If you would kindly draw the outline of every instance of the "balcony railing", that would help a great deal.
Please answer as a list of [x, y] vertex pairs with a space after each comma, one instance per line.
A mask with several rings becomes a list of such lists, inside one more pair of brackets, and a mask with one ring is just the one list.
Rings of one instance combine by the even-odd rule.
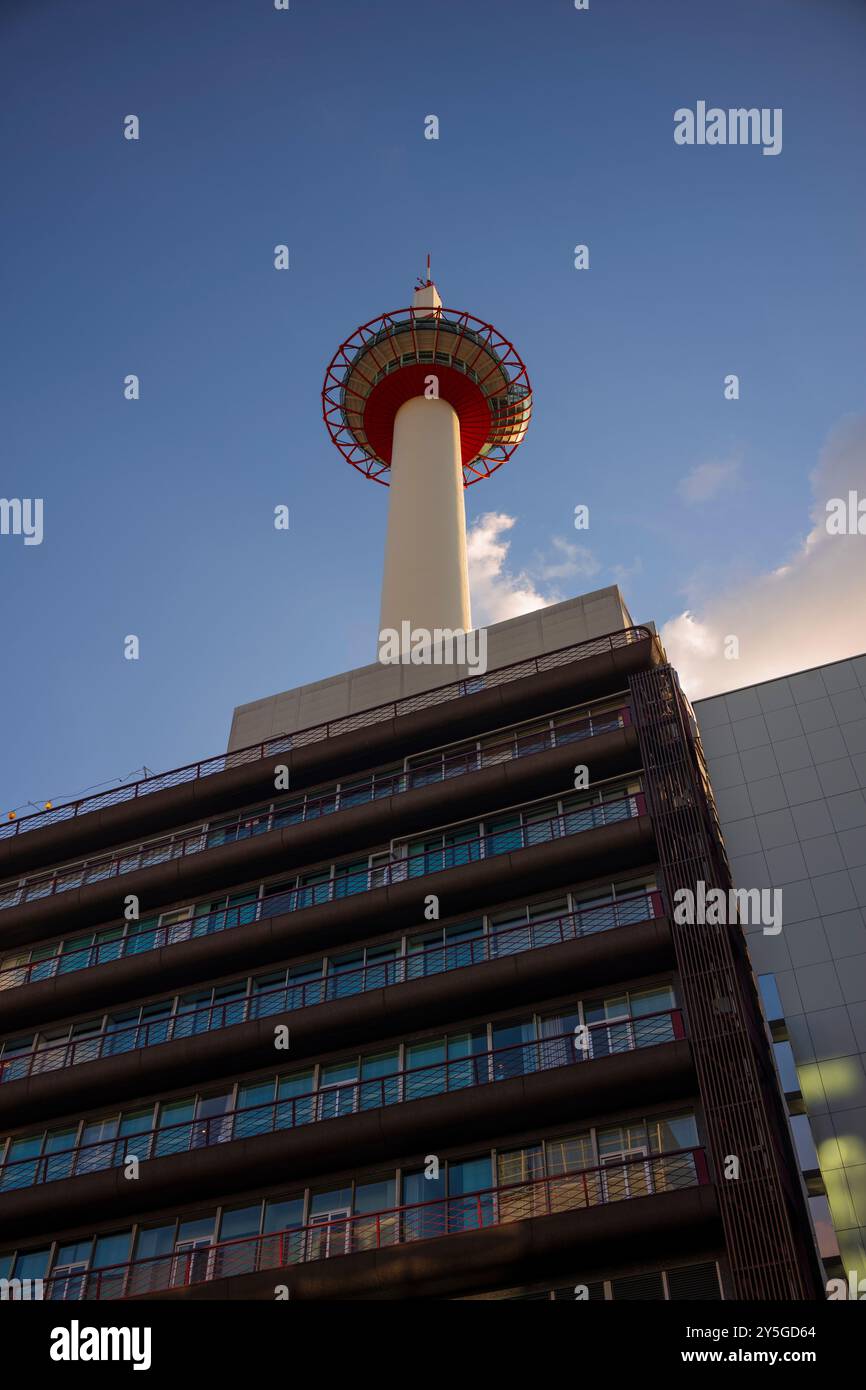
[[468, 1195], [445, 1198], [358, 1215], [327, 1214], [300, 1227], [258, 1236], [244, 1237], [91, 1271], [59, 1271], [46, 1281], [45, 1297], [59, 1301], [134, 1299], [230, 1277], [272, 1270], [420, 1241], [448, 1237], [521, 1220], [559, 1214], [706, 1185], [710, 1180], [705, 1149], [697, 1147], [638, 1157], [611, 1156], [603, 1165], [491, 1188]]
[[0, 1165], [0, 1193], [123, 1166], [131, 1155], [141, 1162], [253, 1137], [488, 1084], [662, 1044], [684, 1036], [682, 1014], [675, 1010], [601, 1022], [546, 1038], [372, 1078], [322, 1086], [312, 1091], [230, 1111], [202, 1120], [190, 1120], [123, 1137], [103, 1139], [38, 1156], [9, 1160]]
[[321, 883], [277, 892], [239, 906], [222, 908], [208, 914], [164, 926], [158, 926], [112, 941], [100, 943], [28, 964], [10, 965], [0, 969], [0, 991], [169, 946], [264, 919], [469, 864], [617, 822], [640, 817], [647, 812], [643, 792], [629, 794], [526, 825], [496, 831], [382, 865], [340, 873], [347, 860], [335, 865], [336, 875]]
[[240, 813], [234, 820], [128, 845], [80, 862], [0, 884], [0, 910], [111, 879], [288, 826], [295, 825], [441, 781], [449, 780], [500, 763], [523, 757], [625, 727], [630, 722], [628, 705], [597, 718], [587, 716], [569, 721], [551, 729], [523, 733], [518, 729], [508, 738], [484, 747], [459, 750], [416, 765], [404, 771], [372, 775], [363, 781], [334, 789], [315, 797], [303, 797], [274, 806]]
[[234, 752], [223, 754], [34, 813], [0, 825], [0, 839], [38, 829], [185, 783], [193, 781], [284, 752], [467, 696], [504, 684], [652, 638], [653, 634], [645, 627], [629, 627], [609, 634], [445, 685], [301, 730], [289, 735], [282, 735]]
[[95, 1036], [85, 1037], [0, 1058], [0, 1084], [214, 1031], [433, 975], [576, 939], [589, 934], [663, 916], [661, 893], [653, 889], [556, 917], [505, 928], [465, 941], [435, 945], [366, 966], [332, 972], [319, 978], [291, 983], [239, 999], [212, 1003], [201, 1008], [144, 1023], [123, 1025]]

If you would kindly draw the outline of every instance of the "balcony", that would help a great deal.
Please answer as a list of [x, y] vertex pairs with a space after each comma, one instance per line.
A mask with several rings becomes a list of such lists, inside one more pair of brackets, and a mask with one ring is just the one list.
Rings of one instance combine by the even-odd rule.
[[664, 659], [658, 639], [647, 628], [630, 628], [458, 681], [253, 745], [25, 816], [0, 824], [0, 874], [6, 877], [86, 853], [97, 847], [113, 845], [273, 796], [274, 758], [289, 765], [293, 786], [316, 784], [325, 778], [363, 771], [386, 759], [422, 751], [445, 738], [466, 738], [573, 703], [577, 686], [584, 702], [620, 690], [628, 676]]
[[[287, 1282], [277, 1272], [330, 1260], [331, 1297], [350, 1292], [351, 1274], [345, 1257], [380, 1254], [374, 1279], [363, 1271], [362, 1287], [405, 1295], [406, 1283], [429, 1277], [430, 1266], [457, 1271], [481, 1263], [470, 1257], [478, 1234], [522, 1222], [543, 1223], [544, 1237], [536, 1242], [495, 1243], [486, 1262], [502, 1273], [527, 1259], [526, 1247], [537, 1244], [540, 1251], [567, 1242], [573, 1250], [579, 1243], [571, 1232], [595, 1235], [599, 1222], [590, 1230], [589, 1214], [618, 1203], [648, 1199], [644, 1213], [660, 1199], [665, 1209], [656, 1213], [658, 1227], [678, 1216], [681, 1225], [686, 1226], [690, 1215], [707, 1221], [712, 1204], [677, 1209], [676, 1195], [709, 1184], [708, 1163], [702, 1147], [634, 1158], [615, 1156], [600, 1166], [372, 1213], [314, 1221], [295, 1229], [229, 1241], [132, 1262], [93, 1272], [59, 1272], [46, 1282], [45, 1297], [59, 1301], [138, 1299], [153, 1294], [170, 1295], [218, 1281], [263, 1273], [264, 1277], [248, 1293], [273, 1297], [273, 1284]], [[410, 1264], [404, 1260], [389, 1280], [387, 1260], [380, 1253], [409, 1245]], [[632, 1235], [642, 1227], [637, 1219], [622, 1224]], [[566, 1219], [570, 1213], [585, 1213], [573, 1223]], [[452, 1248], [449, 1241], [456, 1236], [465, 1238]]]
[[336, 971], [319, 979], [308, 980], [145, 1023], [109, 1029], [98, 1036], [83, 1036], [55, 1046], [45, 1046], [0, 1058], [0, 1085], [193, 1037], [399, 985], [573, 941], [586, 936], [664, 916], [661, 895], [655, 889], [559, 916], [493, 931], [484, 936], [452, 944], [437, 945], [355, 969]]
[[339, 784], [315, 796], [304, 795], [244, 811], [228, 820], [118, 848], [75, 864], [66, 865], [0, 885], [0, 911], [41, 900], [249, 839], [286, 827], [304, 824], [343, 811], [506, 763], [628, 727], [630, 720], [628, 704], [597, 717], [587, 716], [555, 722], [546, 730], [515, 730], [511, 734], [481, 748], [459, 749], [428, 758], [401, 772], [375, 773], [349, 785]]
[[169, 947], [298, 911], [472, 865], [643, 817], [647, 813], [644, 794], [636, 792], [513, 829], [500, 830], [378, 866], [359, 869], [352, 860], [339, 860], [325, 882], [271, 893], [243, 906], [227, 908], [167, 926], [156, 926], [84, 948], [21, 965], [10, 965], [0, 971], [0, 990], [12, 989]]
[[0, 1166], [0, 1194], [123, 1167], [131, 1155], [142, 1163], [288, 1130], [458, 1092], [590, 1063], [682, 1040], [685, 1036], [681, 1012], [677, 1009], [589, 1025], [579, 1035], [570, 1032], [431, 1065], [398, 1071], [373, 1079], [320, 1087], [310, 1092], [223, 1113], [208, 1119], [188, 1121], [117, 1137], [118, 1118], [102, 1122], [115, 1132], [88, 1144], [77, 1143], [68, 1131], [44, 1139], [18, 1136], [12, 1145], [47, 1144], [51, 1152], [5, 1160]]

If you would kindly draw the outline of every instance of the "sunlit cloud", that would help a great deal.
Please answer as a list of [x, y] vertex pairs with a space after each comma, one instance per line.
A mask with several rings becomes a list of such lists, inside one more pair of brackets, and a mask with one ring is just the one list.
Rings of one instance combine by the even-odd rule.
[[677, 491], [682, 500], [691, 505], [700, 504], [713, 500], [722, 492], [735, 486], [739, 480], [740, 470], [740, 460], [733, 459], [727, 461], [703, 463], [697, 466], [677, 483]]
[[513, 572], [507, 566], [510, 541], [507, 537], [517, 519], [507, 514], [490, 512], [479, 517], [469, 530], [467, 540], [473, 623], [477, 626], [485, 626], [524, 614], [557, 602], [555, 593], [542, 594], [526, 571]]
[[[717, 693], [866, 652], [866, 535], [830, 535], [826, 528], [828, 499], [846, 498], [852, 489], [866, 496], [866, 417], [848, 417], [828, 438], [812, 476], [811, 528], [800, 546], [782, 565], [722, 590], [693, 610], [684, 611], [662, 626], [662, 637], [671, 662], [678, 669], [686, 692], [693, 698]], [[724, 646], [729, 637], [737, 638], [738, 659], [726, 659]], [[723, 546], [724, 536], [717, 536], [716, 545]]]

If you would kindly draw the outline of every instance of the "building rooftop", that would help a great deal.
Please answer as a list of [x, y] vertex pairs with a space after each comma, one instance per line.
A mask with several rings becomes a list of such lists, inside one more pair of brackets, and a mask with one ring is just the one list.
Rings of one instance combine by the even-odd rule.
[[[342, 718], [394, 700], [406, 698], [453, 681], [471, 678], [474, 673], [466, 664], [386, 665], [377, 662], [235, 707], [227, 751], [231, 752], [326, 721]], [[609, 586], [487, 627], [487, 669], [509, 665], [635, 625], [618, 586]]]

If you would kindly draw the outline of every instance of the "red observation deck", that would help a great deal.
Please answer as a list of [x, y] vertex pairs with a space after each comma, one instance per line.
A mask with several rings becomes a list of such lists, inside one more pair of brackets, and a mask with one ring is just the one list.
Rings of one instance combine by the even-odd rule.
[[492, 326], [468, 313], [445, 308], [434, 302], [418, 305], [421, 298], [439, 299], [429, 281], [416, 295], [416, 306], [386, 313], [358, 328], [337, 350], [326, 372], [322, 395], [324, 419], [332, 440], [350, 464], [369, 478], [388, 486], [395, 415], [403, 404], [414, 397], [424, 397], [429, 377], [436, 376], [438, 397], [450, 403], [458, 416], [464, 487], [487, 477], [507, 461], [524, 438], [531, 414], [532, 395], [526, 367], [512, 344]]

